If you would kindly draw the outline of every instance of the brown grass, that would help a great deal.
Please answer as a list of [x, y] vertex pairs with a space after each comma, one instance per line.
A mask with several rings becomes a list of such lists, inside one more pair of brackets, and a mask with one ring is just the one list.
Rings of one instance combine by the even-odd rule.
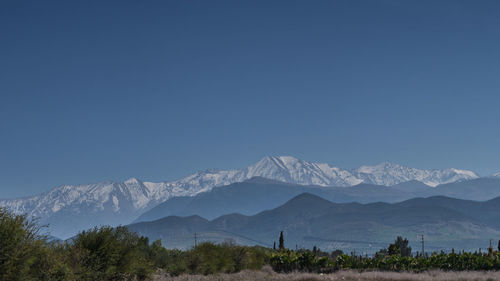
[[341, 271], [331, 274], [320, 275], [320, 274], [295, 273], [287, 274], [278, 274], [267, 268], [260, 271], [244, 271], [234, 274], [225, 274], [204, 276], [196, 275], [185, 275], [177, 277], [170, 277], [163, 275], [156, 275], [153, 280], [156, 281], [289, 281], [355, 281], [454, 281], [458, 280], [462, 281], [483, 281], [500, 280], [500, 272], [455, 272], [433, 271], [418, 273], [377, 272], [379, 271], [368, 272]]

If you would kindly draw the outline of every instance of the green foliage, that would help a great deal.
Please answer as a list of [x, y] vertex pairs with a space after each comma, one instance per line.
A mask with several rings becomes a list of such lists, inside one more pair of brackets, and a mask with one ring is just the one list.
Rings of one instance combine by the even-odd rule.
[[177, 275], [183, 273], [198, 274], [231, 273], [237, 272], [246, 269], [259, 269], [266, 264], [269, 250], [261, 247], [248, 247], [235, 245], [232, 243], [226, 243], [219, 245], [214, 244], [209, 242], [205, 242], [186, 252], [181, 252], [177, 250], [166, 250], [170, 256], [175, 255], [178, 257], [174, 259], [170, 259], [171, 262], [165, 267], [166, 271], [172, 275]]
[[347, 255], [335, 250], [330, 254], [325, 253], [318, 250], [314, 251], [303, 250], [299, 251], [288, 251], [274, 252], [270, 257], [270, 264], [276, 272], [286, 272], [297, 271], [322, 273], [331, 272], [337, 270], [370, 270], [419, 272], [437, 269], [448, 271], [469, 271], [500, 270], [500, 252], [489, 251], [489, 253], [456, 253], [453, 250], [450, 254], [442, 253], [434, 253], [429, 256], [419, 256], [413, 257], [411, 254], [411, 248], [408, 247], [408, 241], [399, 236], [394, 243], [389, 245], [388, 249], [381, 249], [374, 257]]
[[140, 280], [146, 279], [153, 270], [153, 263], [148, 259], [146, 255], [149, 250], [149, 240], [129, 231], [124, 227], [120, 227], [114, 228], [105, 226], [82, 232], [75, 237], [72, 243], [67, 246], [69, 251], [71, 264], [79, 280], [119, 280], [130, 279], [135, 276]]
[[426, 258], [424, 257], [404, 257], [400, 255], [380, 255], [373, 258], [343, 254], [334, 259], [327, 257], [314, 258], [310, 252], [297, 252], [287, 251], [285, 252], [273, 253], [270, 259], [270, 263], [274, 270], [278, 272], [288, 272], [295, 271], [323, 273], [338, 270], [370, 270], [393, 271], [402, 271], [419, 272], [437, 269], [448, 271], [471, 271], [500, 270], [500, 253], [496, 253], [492, 255], [476, 253], [451, 253], [447, 254], [443, 253], [435, 253]]
[[122, 227], [114, 228], [108, 227], [96, 228], [79, 234], [72, 243], [59, 244], [55, 243], [48, 243], [45, 237], [39, 234], [40, 229], [35, 222], [31, 221], [24, 215], [14, 215], [0, 208], [0, 280], [62, 280], [129, 280], [135, 278], [139, 280], [145, 280], [154, 269], [153, 264], [145, 255], [149, 251], [148, 239], [136, 235]]
[[394, 243], [389, 245], [388, 250], [388, 254], [391, 255], [399, 255], [403, 257], [407, 257], [411, 256], [411, 254], [412, 248], [408, 246], [409, 241], [406, 239], [404, 239], [400, 236], [398, 236]]
[[294, 271], [313, 272], [325, 273], [330, 272], [334, 270], [334, 262], [326, 256], [319, 257], [315, 256], [310, 250], [298, 252], [298, 251], [285, 250], [287, 251], [283, 251], [272, 253], [269, 259], [269, 263], [276, 272], [285, 272], [285, 273]]
[[0, 280], [62, 280], [101, 280], [105, 281], [126, 280], [145, 280], [156, 270], [162, 270], [172, 275], [177, 275], [185, 273], [194, 274], [200, 274], [231, 273], [246, 269], [259, 269], [268, 262], [270, 250], [262, 247], [247, 247], [235, 245], [231, 240], [219, 245], [211, 243], [203, 243], [188, 251], [170, 250], [163, 248], [159, 239], [150, 244], [148, 239], [131, 232], [126, 227], [118, 227], [114, 228], [106, 226], [81, 232], [69, 243], [48, 243], [44, 237], [38, 234], [40, 230], [35, 223], [20, 215], [14, 215], [0, 208]]
[[30, 220], [24, 215], [15, 215], [10, 213], [4, 209], [0, 208], [0, 280], [66, 280], [72, 276], [67, 265], [63, 263], [60, 253], [56, 251], [54, 246], [46, 242], [46, 238], [39, 234], [40, 229], [35, 222]]
[[493, 251], [491, 247], [487, 253], [434, 253], [430, 256], [424, 255], [413, 257], [407, 239], [399, 237], [389, 247], [378, 252], [374, 257], [347, 255], [338, 250], [331, 253], [322, 252], [320, 249], [291, 251], [284, 248], [283, 235], [280, 235], [280, 251], [259, 247], [237, 246], [231, 240], [219, 245], [206, 242], [186, 251], [164, 249], [159, 239], [150, 244], [148, 239], [131, 232], [126, 227], [101, 227], [82, 232], [69, 243], [48, 243], [45, 237], [39, 234], [40, 228], [25, 216], [12, 214], [0, 208], [0, 280], [54, 281], [95, 280], [111, 281], [126, 280], [147, 280], [155, 270], [162, 270], [171, 275], [232, 273], [247, 269], [260, 269], [264, 265], [269, 263], [276, 272], [289, 272], [293, 271], [327, 273], [343, 269], [421, 272], [435, 269], [461, 271], [471, 271], [500, 270], [500, 252]]
[[335, 250], [330, 254], [331, 258], [335, 259], [339, 256], [343, 254], [344, 254], [342, 250], [337, 250], [339, 249]]
[[498, 253], [492, 256], [486, 254], [470, 253], [460, 253], [462, 254], [452, 253], [448, 254], [442, 253], [435, 253], [427, 258], [421, 257], [403, 257], [399, 255], [384, 256], [380, 256], [373, 258], [366, 258], [358, 256], [353, 256], [343, 255], [337, 258], [335, 265], [336, 269], [362, 269], [360, 270], [374, 269], [388, 271], [409, 271], [418, 272], [435, 269], [460, 271], [473, 270], [500, 270], [500, 257]]

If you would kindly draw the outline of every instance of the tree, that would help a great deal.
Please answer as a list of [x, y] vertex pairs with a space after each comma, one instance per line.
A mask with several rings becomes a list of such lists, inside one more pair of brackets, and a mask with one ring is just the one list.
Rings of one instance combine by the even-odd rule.
[[336, 259], [337, 257], [342, 255], [344, 254], [342, 250], [337, 249], [337, 250], [332, 251], [330, 255], [330, 256], [332, 259]]
[[388, 250], [388, 254], [391, 255], [399, 255], [403, 257], [407, 257], [411, 256], [411, 252], [412, 248], [408, 246], [408, 241], [406, 238], [404, 239], [400, 236], [398, 236], [394, 243], [389, 245]]
[[282, 251], [285, 249], [284, 242], [283, 231], [280, 232], [279, 241], [279, 250]]
[[141, 280], [145, 279], [153, 270], [153, 265], [151, 261], [147, 259], [146, 254], [143, 249], [149, 247], [149, 240], [129, 231], [126, 227], [120, 227], [114, 228], [107, 226], [80, 232], [69, 246], [74, 267], [80, 280], [116, 280], [128, 278], [131, 279], [135, 277]]
[[9, 280], [13, 281], [20, 280], [66, 280], [71, 279], [71, 275], [69, 267], [64, 264], [62, 255], [58, 253], [58, 248], [47, 243], [45, 236], [40, 234], [40, 228], [35, 221], [31, 220], [25, 215], [16, 215], [11, 213], [5, 209], [0, 208], [0, 280]]

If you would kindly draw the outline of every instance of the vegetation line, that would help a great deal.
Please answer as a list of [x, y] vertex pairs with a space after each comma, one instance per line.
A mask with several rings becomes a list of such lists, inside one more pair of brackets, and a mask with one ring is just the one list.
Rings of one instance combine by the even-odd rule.
[[[339, 250], [327, 253], [315, 247], [311, 250], [302, 249], [292, 250], [286, 249], [285, 238], [281, 232], [278, 237], [279, 244], [271, 248], [258, 246], [250, 247], [236, 245], [231, 239], [218, 245], [205, 241], [186, 251], [165, 249], [159, 240], [150, 243], [149, 239], [131, 232], [125, 227], [108, 227], [94, 228], [80, 233], [69, 242], [48, 242], [47, 237], [40, 234], [40, 229], [35, 222], [30, 220], [24, 215], [15, 215], [0, 207], [0, 280], [16, 281], [21, 280], [91, 281], [102, 280], [106, 281], [133, 280], [188, 280], [186, 279], [170, 279], [174, 276], [188, 275], [205, 275], [237, 273], [241, 271], [254, 272], [264, 267], [264, 271], [251, 274], [264, 274], [267, 268], [268, 276], [262, 279], [243, 278], [238, 280], [303, 280], [340, 280], [336, 276], [347, 270], [354, 270], [358, 272], [379, 271], [406, 272], [426, 272], [431, 270], [454, 271], [483, 271], [500, 270], [500, 251], [496, 251], [490, 246], [487, 253], [419, 253], [413, 254], [407, 240], [399, 237], [385, 249], [381, 249], [374, 257], [346, 254]], [[302, 275], [276, 275], [276, 273], [293, 273], [291, 272], [315, 273], [326, 274], [328, 278], [317, 274], [312, 278]], [[199, 277], [190, 280], [213, 280]], [[223, 275], [223, 279], [240, 275]], [[415, 280], [402, 278], [394, 280]], [[429, 280], [448, 280], [446, 279], [425, 279]], [[387, 280], [385, 279], [365, 279], [369, 280]]]

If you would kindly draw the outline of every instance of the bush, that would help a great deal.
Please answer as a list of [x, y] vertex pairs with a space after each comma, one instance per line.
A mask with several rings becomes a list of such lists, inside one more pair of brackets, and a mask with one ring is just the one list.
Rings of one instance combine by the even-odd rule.
[[26, 215], [15, 215], [0, 207], [0, 280], [70, 280], [72, 277], [71, 271], [65, 263], [62, 255], [56, 251], [56, 246], [47, 243], [46, 237], [40, 234], [40, 229], [34, 221], [28, 219]]
[[149, 239], [131, 232], [125, 227], [107, 227], [95, 228], [79, 233], [72, 241], [63, 243], [48, 243], [45, 237], [39, 234], [40, 229], [35, 222], [28, 220], [25, 215], [14, 215], [0, 208], [0, 280], [104, 280], [146, 280], [155, 270], [162, 269], [172, 275], [177, 275], [185, 273], [200, 274], [231, 273], [246, 269], [259, 269], [268, 262], [268, 254], [269, 250], [261, 247], [249, 247], [239, 246], [229, 242], [219, 245], [211, 243], [203, 243], [189, 251], [169, 250], [162, 247], [159, 240], [149, 244]]
[[271, 254], [269, 262], [274, 271], [278, 272], [282, 272], [286, 273], [294, 271], [308, 272], [327, 273], [331, 272], [335, 269], [334, 266], [334, 262], [327, 256], [315, 256], [314, 253], [308, 250], [303, 250], [299, 252], [289, 250], [285, 250], [287, 251], [282, 251]]
[[247, 269], [260, 269], [267, 261], [266, 249], [259, 247], [248, 247], [235, 245], [231, 243], [225, 243], [221, 245], [217, 245], [209, 242], [205, 242], [185, 253], [184, 257], [185, 261], [184, 263], [188, 273], [195, 274], [202, 274], [206, 275], [223, 272], [224, 273], [232, 273]]
[[147, 257], [148, 239], [131, 232], [126, 227], [120, 227], [114, 228], [106, 226], [82, 232], [75, 237], [72, 243], [67, 245], [71, 263], [78, 280], [127, 280], [135, 277], [140, 280], [144, 280], [153, 272], [154, 268], [153, 262]]

